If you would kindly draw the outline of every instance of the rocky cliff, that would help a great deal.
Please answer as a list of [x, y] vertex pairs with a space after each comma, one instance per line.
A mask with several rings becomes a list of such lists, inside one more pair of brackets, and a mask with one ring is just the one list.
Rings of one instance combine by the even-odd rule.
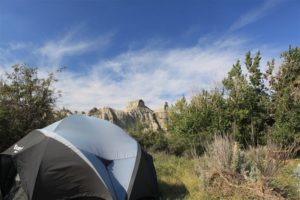
[[128, 129], [134, 126], [138, 123], [144, 124], [147, 128], [154, 130], [166, 130], [167, 126], [168, 114], [168, 105], [167, 103], [161, 108], [157, 110], [152, 110], [145, 105], [144, 101], [140, 99], [129, 103], [125, 110], [117, 110], [112, 108], [106, 107], [97, 109], [96, 107], [89, 111], [89, 115], [101, 118], [110, 121], [115, 124], [125, 129]]

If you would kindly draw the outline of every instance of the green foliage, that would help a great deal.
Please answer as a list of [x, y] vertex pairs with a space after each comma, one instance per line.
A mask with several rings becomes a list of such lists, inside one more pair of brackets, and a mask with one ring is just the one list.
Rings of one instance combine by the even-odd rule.
[[190, 155], [190, 150], [189, 145], [186, 144], [190, 141], [185, 138], [179, 135], [173, 134], [168, 133], [161, 130], [162, 131], [154, 131], [148, 128], [145, 124], [138, 122], [128, 130], [129, 134], [136, 139], [143, 148], [150, 151], [155, 152], [161, 152], [170, 153], [170, 154], [179, 156], [186, 155]]
[[249, 51], [245, 58], [245, 63], [248, 74], [243, 74], [241, 64], [239, 60], [233, 65], [227, 76], [223, 81], [224, 91], [216, 89], [210, 92], [205, 90], [193, 96], [188, 103], [184, 97], [176, 102], [170, 109], [169, 116], [169, 123], [168, 130], [173, 134], [179, 135], [187, 139], [190, 145], [190, 150], [194, 149], [198, 153], [204, 152], [206, 144], [212, 140], [214, 134], [222, 135], [230, 133], [241, 144], [245, 147], [252, 145], [264, 144], [266, 139], [265, 135], [267, 127], [267, 120], [269, 116], [268, 109], [269, 99], [263, 79], [263, 75], [260, 70], [260, 63], [261, 57], [258, 51], [253, 59]]
[[215, 133], [223, 134], [226, 131], [228, 124], [225, 118], [225, 103], [222, 97], [222, 92], [215, 90], [213, 92], [203, 91], [197, 95], [193, 96], [189, 104], [186, 102], [185, 97], [176, 102], [175, 105], [171, 106], [169, 113], [169, 118], [168, 131], [173, 135], [184, 138], [189, 146], [188, 149], [198, 154], [203, 153], [205, 149], [205, 145], [210, 141]]
[[144, 128], [146, 127], [144, 124], [140, 123], [136, 123], [135, 126], [134, 126], [127, 131], [139, 142], [139, 143], [143, 148], [148, 150], [155, 151], [166, 151], [168, 148], [168, 142], [166, 138], [165, 133], [161, 132], [157, 132], [150, 129]]
[[[258, 51], [253, 59], [250, 54], [252, 53], [248, 52], [245, 57], [245, 64], [248, 74], [243, 74], [241, 70], [241, 66], [238, 60], [229, 73], [227, 78], [223, 80], [225, 90], [228, 96], [227, 101], [227, 107], [231, 124], [232, 124], [232, 132], [234, 136], [243, 146], [263, 144], [265, 141], [264, 131], [266, 128], [266, 120], [268, 116], [267, 107], [269, 100], [263, 80], [263, 75], [260, 70], [260, 63], [261, 57]], [[247, 80], [247, 75], [249, 76]]]
[[4, 150], [22, 137], [30, 131], [34, 129], [43, 127], [45, 126], [54, 119], [54, 113], [53, 109], [57, 98], [55, 91], [52, 86], [56, 79], [52, 73], [45, 78], [39, 78], [37, 68], [32, 68], [25, 65], [13, 65], [11, 73], [6, 73], [5, 79], [0, 82], [0, 147], [0, 151]]
[[252, 146], [265, 145], [269, 140], [281, 144], [288, 145], [294, 142], [300, 142], [300, 52], [299, 48], [291, 48], [282, 54], [283, 61], [276, 75], [274, 75], [275, 61], [267, 62], [268, 67], [265, 73], [261, 72], [260, 66], [261, 56], [259, 50], [253, 58], [250, 51], [246, 54], [244, 63], [246, 71], [243, 73], [241, 62], [238, 60], [232, 67], [227, 76], [223, 81], [223, 90], [217, 89], [210, 91], [203, 91], [193, 96], [189, 102], [183, 97], [170, 107], [168, 131], [173, 135], [184, 138], [189, 145], [188, 149], [193, 150], [197, 153], [204, 152], [206, 144], [210, 142], [215, 134], [220, 135], [229, 134], [245, 148]]
[[295, 141], [298, 142], [300, 141], [300, 48], [291, 48], [287, 51], [282, 54], [283, 62], [277, 74], [272, 77], [273, 81], [271, 87], [272, 85], [273, 93], [272, 98], [274, 114], [274, 118], [275, 122], [273, 128], [273, 136], [276, 142], [287, 145]]
[[164, 150], [173, 155], [179, 156], [186, 155], [190, 155], [191, 152], [190, 151], [189, 145], [186, 144], [190, 141], [184, 137], [181, 136], [176, 134], [167, 134], [166, 136], [168, 144], [168, 148]]
[[[236, 64], [233, 65], [232, 69], [228, 72], [228, 77], [223, 80], [223, 84], [225, 89], [225, 93], [228, 97], [226, 98], [228, 118], [230, 122], [231, 126], [231, 131], [235, 139], [244, 145], [246, 141], [250, 141], [249, 128], [247, 131], [247, 126], [249, 118], [249, 103], [247, 98], [248, 94], [249, 86], [245, 76], [242, 73], [240, 61], [238, 60]], [[245, 63], [250, 62], [249, 60]], [[250, 59], [249, 57], [245, 59]]]

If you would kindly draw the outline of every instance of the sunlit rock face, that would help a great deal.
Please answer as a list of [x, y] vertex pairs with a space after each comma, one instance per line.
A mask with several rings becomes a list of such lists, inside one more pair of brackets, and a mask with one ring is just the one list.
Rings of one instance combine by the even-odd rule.
[[94, 110], [90, 115], [104, 119], [110, 121], [115, 124], [125, 129], [129, 129], [139, 123], [145, 126], [146, 128], [154, 130], [167, 130], [168, 111], [168, 107], [167, 103], [161, 108], [154, 111], [149, 108], [145, 105], [144, 101], [140, 99], [140, 100], [133, 101], [129, 103], [124, 111], [106, 107]]

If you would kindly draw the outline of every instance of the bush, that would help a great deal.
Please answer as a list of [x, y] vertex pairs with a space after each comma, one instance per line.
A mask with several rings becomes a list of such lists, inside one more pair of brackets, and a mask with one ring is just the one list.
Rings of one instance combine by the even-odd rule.
[[168, 147], [168, 142], [164, 132], [160, 131], [154, 131], [148, 128], [144, 125], [141, 123], [136, 123], [132, 128], [128, 130], [129, 134], [135, 138], [144, 149], [152, 151], [167, 151]]
[[233, 140], [228, 136], [215, 136], [215, 137], [213, 141], [209, 146], [208, 144], [207, 150], [204, 156], [205, 159], [206, 157], [206, 162], [211, 170], [222, 172], [234, 173], [239, 172], [241, 171], [243, 162], [243, 153], [240, 149], [238, 143]]
[[274, 187], [270, 184], [274, 179], [280, 169], [285, 165], [285, 161], [293, 155], [292, 150], [294, 148], [286, 149], [282, 148], [273, 144], [269, 144], [265, 146], [261, 146], [244, 151], [241, 150], [237, 142], [236, 142], [229, 137], [215, 136], [214, 141], [207, 146], [207, 151], [202, 159], [199, 162], [197, 170], [200, 177], [203, 181], [203, 187], [208, 191], [210, 191], [219, 198], [230, 197], [239, 193], [246, 199], [249, 198], [261, 199], [265, 198], [278, 199], [281, 194], [274, 191]]
[[252, 147], [248, 150], [247, 155], [248, 161], [250, 165], [254, 167], [258, 170], [260, 179], [266, 181], [273, 178], [274, 176], [278, 171], [285, 163], [285, 161], [292, 155], [288, 152], [290, 151], [285, 150], [274, 144], [268, 144], [265, 146], [261, 146], [254, 148]]
[[152, 151], [166, 151], [168, 148], [168, 142], [163, 132], [147, 131], [141, 133], [137, 138], [140, 143], [144, 148], [149, 150]]
[[195, 145], [191, 145], [190, 140], [185, 137], [181, 135], [169, 133], [162, 131], [155, 131], [147, 127], [141, 123], [137, 123], [128, 130], [129, 134], [136, 139], [143, 148], [155, 152], [163, 152], [174, 155], [179, 156], [183, 155], [189, 157], [196, 155], [198, 155], [200, 151], [203, 152], [203, 148], [201, 144], [199, 148], [197, 140], [193, 140]]
[[222, 97], [223, 93], [216, 89], [211, 92], [205, 90], [193, 96], [189, 102], [183, 97], [170, 107], [169, 112], [168, 127], [168, 131], [175, 137], [174, 142], [177, 142], [178, 137], [186, 141], [186, 153], [194, 155], [200, 155], [204, 153], [206, 144], [212, 141], [215, 132], [219, 134], [226, 132], [228, 129], [228, 121], [225, 117], [225, 101]]
[[173, 134], [169, 134], [167, 135], [168, 147], [167, 152], [173, 155], [179, 156], [188, 154], [189, 147], [188, 142], [188, 140], [183, 137], [179, 135]]

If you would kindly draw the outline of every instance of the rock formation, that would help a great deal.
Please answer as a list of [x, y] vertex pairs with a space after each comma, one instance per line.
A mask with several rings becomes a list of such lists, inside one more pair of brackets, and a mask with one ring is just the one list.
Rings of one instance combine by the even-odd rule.
[[157, 120], [159, 124], [161, 129], [163, 130], [167, 130], [168, 116], [168, 108], [169, 110], [168, 104], [169, 103], [165, 102], [164, 106], [161, 108], [155, 110], [154, 112]]
[[89, 115], [101, 118], [110, 121], [115, 124], [125, 129], [128, 129], [134, 126], [138, 123], [142, 124], [147, 128], [157, 131], [158, 130], [166, 130], [167, 126], [168, 114], [168, 105], [169, 104], [165, 103], [164, 107], [155, 111], [152, 110], [145, 105], [142, 99], [130, 102], [124, 111], [111, 108], [107, 107], [101, 108], [100, 109], [94, 108], [89, 112]]

